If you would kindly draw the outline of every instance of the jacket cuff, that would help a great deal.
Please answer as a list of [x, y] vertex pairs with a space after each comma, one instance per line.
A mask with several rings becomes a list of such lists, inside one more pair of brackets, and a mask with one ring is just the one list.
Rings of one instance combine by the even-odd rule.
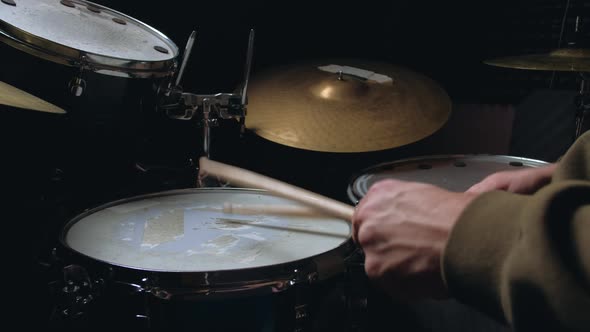
[[525, 204], [526, 196], [500, 191], [494, 191], [480, 195], [470, 203], [460, 216], [451, 233], [443, 253], [441, 268], [444, 282], [451, 295], [465, 303], [473, 306], [494, 317], [499, 320], [506, 321], [502, 309], [500, 294], [500, 280], [501, 266], [505, 260], [513, 243], [517, 240], [520, 233], [518, 219]]

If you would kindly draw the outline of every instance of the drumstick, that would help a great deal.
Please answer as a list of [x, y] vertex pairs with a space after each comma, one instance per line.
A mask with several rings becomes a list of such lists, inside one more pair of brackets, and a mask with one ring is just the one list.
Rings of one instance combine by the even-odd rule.
[[253, 188], [264, 189], [279, 196], [299, 202], [314, 208], [327, 214], [350, 221], [352, 217], [354, 210], [352, 206], [301, 188], [286, 183], [257, 173], [211, 160], [205, 157], [199, 158], [200, 172], [199, 176], [205, 176], [209, 175], [216, 176], [235, 185]]
[[224, 203], [222, 210], [223, 213], [235, 214], [258, 215], [276, 215], [289, 216], [312, 217], [327, 217], [326, 213], [324, 213], [308, 206], [284, 205], [264, 205], [258, 204], [248, 205], [228, 203]]
[[285, 216], [308, 217], [330, 217], [330, 215], [316, 209], [307, 206], [293, 205], [274, 205], [252, 204], [245, 204], [247, 205], [225, 202], [222, 207], [197, 207], [191, 209], [204, 210], [218, 212], [229, 214], [258, 215], [276, 215]]

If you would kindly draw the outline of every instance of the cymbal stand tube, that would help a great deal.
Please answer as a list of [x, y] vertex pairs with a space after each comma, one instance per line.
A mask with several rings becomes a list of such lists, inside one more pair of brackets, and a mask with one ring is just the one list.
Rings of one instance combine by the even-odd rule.
[[187, 62], [191, 52], [194, 42], [196, 38], [196, 31], [192, 31], [191, 35], [190, 35], [186, 45], [180, 69], [178, 75], [176, 79], [175, 86], [179, 86], [185, 70]]
[[203, 101], [203, 152], [205, 156], [210, 157], [210, 134], [211, 130], [210, 129], [216, 119], [211, 119], [210, 114], [211, 116], [211, 104], [209, 98], [204, 98]]
[[[169, 118], [184, 120], [191, 120], [197, 108], [192, 105], [181, 105], [183, 90], [180, 84], [182, 78], [189, 58], [196, 38], [196, 31], [193, 31], [189, 37], [183, 54], [180, 69], [175, 63], [172, 77], [163, 85], [158, 90], [158, 94], [160, 94], [159, 109], [164, 110]], [[173, 80], [175, 81], [174, 85], [172, 84]], [[174, 80], [174, 75], [177, 78]]]
[[239, 117], [240, 129], [240, 135], [242, 136], [245, 132], [245, 117], [246, 113], [245, 108], [248, 102], [247, 97], [247, 92], [250, 74], [252, 65], [253, 51], [255, 33], [255, 29], [251, 29], [249, 34], [248, 47], [246, 56], [246, 60], [244, 72], [244, 80], [242, 85], [241, 94], [241, 98], [242, 96], [241, 102], [244, 108], [244, 116]]
[[584, 73], [580, 73], [581, 80], [580, 83], [580, 87], [578, 95], [576, 98], [576, 105], [575, 128], [575, 133], [574, 140], [578, 138], [588, 128], [584, 128], [587, 126], [586, 122], [590, 120], [588, 118], [590, 111], [590, 104], [587, 99], [590, 99], [590, 86], [588, 83], [588, 76]]
[[247, 89], [249, 81], [249, 78], [251, 70], [253, 53], [253, 47], [255, 31], [251, 28], [249, 36], [247, 53], [244, 74], [244, 81], [242, 85], [242, 89], [241, 93], [242, 97], [242, 104], [247, 104]]
[[191, 113], [188, 115], [191, 119], [196, 111], [193, 110], [201, 109], [203, 114], [203, 143], [204, 153], [208, 158], [210, 155], [210, 137], [211, 127], [218, 126], [218, 118], [227, 119], [239, 119], [245, 117], [246, 113], [246, 105], [242, 104], [242, 96], [238, 94], [228, 93], [221, 93], [209, 95], [200, 95], [189, 93], [182, 93], [181, 97], [182, 105], [191, 112], [185, 111], [183, 114]]

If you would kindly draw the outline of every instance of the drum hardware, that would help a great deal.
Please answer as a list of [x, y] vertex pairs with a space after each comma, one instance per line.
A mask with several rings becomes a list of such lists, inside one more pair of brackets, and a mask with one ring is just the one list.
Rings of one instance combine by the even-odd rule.
[[83, 67], [81, 67], [79, 74], [72, 79], [68, 84], [68, 88], [70, 89], [71, 94], [77, 97], [80, 97], [86, 88], [86, 82], [82, 77]]
[[579, 15], [576, 15], [575, 20], [574, 26], [574, 30], [572, 34], [568, 39], [567, 43], [568, 47], [573, 48], [582, 48], [590, 46], [586, 37], [584, 36], [583, 27], [587, 22]]
[[[244, 126], [247, 106], [247, 90], [252, 61], [254, 37], [254, 30], [250, 29], [244, 77], [240, 93], [195, 94], [184, 92], [179, 84], [182, 72], [183, 74], [186, 63], [186, 55], [183, 60], [183, 64], [176, 82], [175, 86], [169, 88], [163, 92], [164, 97], [160, 107], [170, 118], [184, 120], [191, 120], [199, 109], [202, 110], [203, 138], [203, 151], [205, 156], [210, 157], [210, 142], [211, 128], [218, 125], [218, 119], [237, 119]], [[187, 50], [190, 50], [194, 41], [194, 31], [187, 44]]]
[[[229, 287], [202, 287], [191, 289], [175, 289], [171, 288], [165, 289], [157, 286], [159, 280], [152, 280], [148, 278], [142, 278], [141, 285], [129, 282], [117, 281], [115, 277], [110, 283], [125, 287], [125, 294], [132, 296], [136, 295], [145, 296], [148, 303], [150, 298], [167, 301], [192, 301], [214, 296], [222, 296], [231, 298], [236, 293], [239, 297], [245, 293], [259, 294], [280, 293], [297, 287], [297, 294], [295, 295], [293, 307], [294, 331], [307, 331], [311, 322], [314, 318], [312, 304], [314, 295], [309, 287], [319, 280], [318, 273], [309, 271], [305, 272], [294, 269], [291, 277], [283, 280], [262, 281], [252, 284], [236, 285]], [[151, 327], [152, 316], [158, 313], [152, 313], [150, 307], [146, 306], [133, 314], [135, 320], [139, 321], [144, 327]], [[76, 308], [79, 315], [86, 314], [80, 308]], [[78, 302], [83, 302], [86, 306], [90, 301], [82, 301], [78, 296]], [[75, 312], [71, 308], [65, 312]], [[101, 299], [97, 295], [95, 299]]]
[[575, 131], [573, 139], [575, 141], [581, 134], [590, 129], [590, 82], [588, 79], [589, 74], [585, 73], [580, 73], [580, 87], [576, 96], [575, 99], [576, 112], [575, 117]]
[[[68, 265], [62, 268], [63, 276], [63, 285], [49, 285], [54, 287], [56, 286], [60, 287], [58, 297], [57, 303], [54, 314], [59, 314], [61, 319], [75, 319], [80, 317], [86, 313], [89, 306], [99, 294], [100, 290], [101, 281], [93, 282], [84, 268], [78, 265]], [[58, 319], [55, 316], [51, 319]]]
[[141, 285], [128, 282], [112, 280], [112, 282], [129, 288], [128, 294], [139, 293], [152, 296], [158, 299], [165, 300], [197, 300], [205, 296], [231, 296], [235, 294], [241, 295], [245, 294], [252, 295], [275, 293], [283, 292], [295, 287], [299, 288], [312, 285], [317, 282], [331, 278], [344, 271], [339, 269], [333, 269], [322, 276], [315, 270], [308, 268], [297, 268], [284, 271], [284, 276], [255, 280], [249, 282], [226, 285], [216, 285], [211, 281], [209, 286], [206, 278], [204, 279], [205, 283], [193, 288], [185, 287], [164, 287], [158, 286], [160, 280], [145, 277], [141, 279]]
[[[184, 51], [180, 69], [176, 78], [175, 85], [175, 87], [179, 87], [183, 75], [191, 52], [193, 47], [196, 36], [196, 31], [193, 31], [189, 37], [187, 44], [185, 47], [185, 51]], [[170, 88], [170, 85], [167, 87]]]
[[172, 118], [186, 120], [190, 119], [192, 115], [190, 117], [185, 109], [183, 115], [175, 114], [170, 114], [174, 109], [174, 105], [177, 105], [181, 99], [183, 91], [180, 84], [182, 78], [196, 38], [196, 31], [193, 30], [189, 37], [182, 56], [181, 66], [177, 73], [174, 86], [171, 82], [175, 79], [173, 75], [165, 84], [165, 87], [160, 86], [158, 89], [158, 95], [162, 95], [160, 102], [160, 107], [165, 110], [167, 115]]
[[249, 86], [248, 121], [247, 129], [270, 141], [296, 148], [324, 152], [352, 153], [385, 150], [415, 142], [432, 134], [448, 120], [451, 110], [451, 101], [445, 91], [429, 78], [409, 70], [391, 64], [353, 59], [321, 59], [317, 60], [279, 66], [253, 75]]
[[[58, 270], [62, 277], [58, 280], [50, 281], [48, 285], [49, 290], [53, 298], [54, 306], [50, 321], [56, 323], [60, 321], [69, 321], [73, 322], [87, 316], [94, 310], [92, 306], [98, 306], [100, 301], [103, 301], [109, 288], [124, 289], [123, 293], [129, 295], [150, 293], [151, 286], [149, 278], [141, 278], [140, 284], [114, 279], [114, 270], [110, 267], [96, 271], [92, 271], [92, 276], [90, 275], [89, 270], [81, 265], [73, 264], [66, 265], [67, 260], [66, 256], [61, 257], [58, 253], [58, 248], [51, 249], [51, 262], [47, 262], [47, 267], [51, 269]], [[149, 313], [137, 313], [136, 318], [149, 318]]]

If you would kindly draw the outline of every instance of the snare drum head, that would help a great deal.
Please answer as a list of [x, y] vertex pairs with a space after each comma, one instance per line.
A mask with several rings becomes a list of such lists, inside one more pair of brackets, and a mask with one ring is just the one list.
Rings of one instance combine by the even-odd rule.
[[389, 163], [380, 164], [366, 170], [353, 178], [348, 188], [348, 195], [352, 202], [356, 202], [365, 196], [371, 185], [381, 180], [388, 179], [394, 179], [432, 184], [456, 192], [463, 192], [492, 173], [529, 167], [539, 167], [547, 164], [547, 162], [532, 159], [500, 155], [457, 155], [455, 156], [427, 156], [418, 158], [406, 159]]
[[289, 263], [321, 254], [344, 245], [350, 237], [351, 231], [348, 222], [338, 219], [318, 217], [287, 217], [283, 216], [226, 214], [219, 211], [224, 203], [267, 205], [299, 205], [295, 202], [274, 196], [264, 191], [243, 189], [194, 189], [176, 191], [142, 196], [109, 204], [90, 211], [74, 219], [65, 227], [61, 240], [65, 246], [88, 257], [114, 265], [142, 270], [176, 272], [203, 272], [242, 269]]
[[168, 75], [178, 54], [178, 47], [165, 36], [151, 27], [128, 16], [103, 6], [82, 0], [18, 0], [14, 6], [0, 3], [0, 40], [34, 55], [59, 63], [74, 66], [83, 66], [88, 70], [119, 76], [141, 77], [164, 76]]

